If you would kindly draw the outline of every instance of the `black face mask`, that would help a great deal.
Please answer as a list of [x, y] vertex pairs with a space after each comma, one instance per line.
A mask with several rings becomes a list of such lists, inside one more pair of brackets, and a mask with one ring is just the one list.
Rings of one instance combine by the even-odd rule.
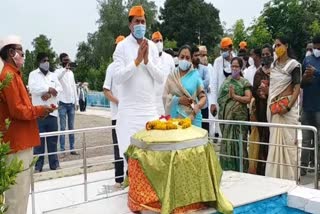
[[223, 72], [226, 78], [232, 74], [233, 73], [227, 73], [223, 68]]
[[39, 68], [42, 73], [46, 76], [49, 71], [50, 70], [45, 70], [41, 68]]
[[268, 56], [260, 58], [262, 59], [262, 65], [265, 66], [270, 66], [274, 61], [274, 60], [273, 56]]

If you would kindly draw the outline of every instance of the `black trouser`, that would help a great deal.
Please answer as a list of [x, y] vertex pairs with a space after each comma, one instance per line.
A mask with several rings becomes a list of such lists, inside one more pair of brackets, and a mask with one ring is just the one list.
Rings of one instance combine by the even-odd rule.
[[[202, 118], [204, 119], [208, 119], [209, 117], [209, 112], [208, 107], [206, 108], [201, 110]], [[207, 122], [202, 122], [202, 128], [207, 130], [209, 134], [209, 130], [210, 124]]]
[[80, 110], [81, 112], [85, 111], [86, 107], [86, 101], [81, 99], [80, 98], [79, 103]]
[[[115, 178], [115, 182], [118, 183], [122, 183], [124, 180], [124, 178], [118, 176], [124, 176], [124, 167], [123, 158], [120, 157], [119, 149], [118, 144], [117, 138], [116, 131], [115, 129], [112, 129], [112, 136], [114, 147], [114, 159], [116, 160], [115, 165], [115, 177], [119, 177], [120, 178]], [[112, 120], [112, 125], [116, 125], [116, 120]]]
[[[301, 119], [302, 125], [315, 126], [319, 131], [320, 127], [320, 112], [307, 112], [303, 111]], [[303, 136], [302, 142], [302, 146], [304, 147], [311, 148], [315, 148], [315, 143], [320, 144], [319, 141], [320, 134], [318, 131], [318, 142], [314, 142], [314, 139], [313, 132], [308, 130], [302, 130], [302, 138]], [[308, 167], [310, 165], [312, 168], [314, 165], [314, 151], [310, 150], [303, 149], [301, 155], [301, 165], [304, 166]], [[318, 153], [318, 160], [320, 160], [320, 157]]]

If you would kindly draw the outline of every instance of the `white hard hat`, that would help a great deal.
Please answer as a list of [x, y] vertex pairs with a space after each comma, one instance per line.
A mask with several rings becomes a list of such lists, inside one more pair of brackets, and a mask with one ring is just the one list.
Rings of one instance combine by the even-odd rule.
[[13, 44], [18, 45], [22, 45], [21, 38], [19, 36], [13, 35], [8, 36], [3, 38], [0, 38], [0, 52], [5, 46]]

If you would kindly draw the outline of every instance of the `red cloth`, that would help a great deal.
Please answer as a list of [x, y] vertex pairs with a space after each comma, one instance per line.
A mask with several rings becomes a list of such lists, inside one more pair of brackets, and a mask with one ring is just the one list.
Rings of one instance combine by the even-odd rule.
[[[12, 152], [16, 152], [20, 150], [24, 150], [34, 146], [38, 146], [40, 142], [39, 132], [36, 119], [41, 116], [44, 112], [44, 108], [40, 106], [33, 106], [29, 97], [25, 86], [22, 80], [21, 73], [16, 67], [10, 64], [6, 63], [3, 68], [2, 72], [0, 75], [0, 81], [4, 80], [7, 74], [14, 75], [9, 85], [0, 92], [0, 130], [4, 132], [4, 142], [10, 142], [10, 145]], [[5, 132], [5, 119], [9, 119], [11, 122], [9, 129]]]

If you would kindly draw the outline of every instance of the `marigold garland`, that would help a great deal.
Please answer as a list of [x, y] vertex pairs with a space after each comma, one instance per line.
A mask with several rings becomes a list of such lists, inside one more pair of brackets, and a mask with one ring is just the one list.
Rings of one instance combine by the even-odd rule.
[[159, 120], [150, 121], [146, 123], [146, 130], [165, 130], [178, 129], [178, 126], [181, 126], [182, 129], [185, 129], [191, 127], [192, 123], [190, 118], [185, 118], [183, 119], [177, 119], [161, 120], [157, 119]]

